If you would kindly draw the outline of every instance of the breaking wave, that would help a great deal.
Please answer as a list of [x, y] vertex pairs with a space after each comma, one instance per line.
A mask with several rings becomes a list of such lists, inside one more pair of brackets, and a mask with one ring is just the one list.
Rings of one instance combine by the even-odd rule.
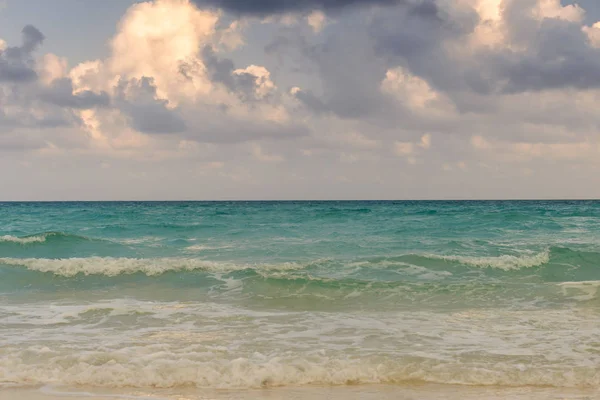
[[48, 273], [66, 277], [72, 277], [78, 274], [89, 275], [117, 276], [123, 274], [130, 274], [141, 273], [151, 276], [161, 275], [167, 272], [202, 270], [212, 272], [229, 272], [250, 269], [277, 270], [290, 270], [303, 268], [303, 264], [290, 263], [254, 265], [216, 262], [189, 258], [156, 258], [152, 259], [130, 258], [96, 257], [51, 259], [41, 258], [0, 258], [0, 264], [25, 267], [29, 270]]
[[8, 235], [0, 236], [0, 243], [11, 243], [25, 245], [29, 244], [42, 243], [53, 240], [69, 239], [90, 240], [86, 237], [60, 232], [56, 232], [52, 231], [38, 234], [19, 237], [19, 236]]
[[439, 259], [447, 261], [456, 262], [465, 265], [486, 268], [496, 268], [504, 270], [515, 270], [525, 268], [537, 267], [547, 263], [550, 261], [550, 250], [531, 255], [516, 256], [512, 255], [503, 255], [495, 257], [480, 257], [428, 255], [427, 258]]

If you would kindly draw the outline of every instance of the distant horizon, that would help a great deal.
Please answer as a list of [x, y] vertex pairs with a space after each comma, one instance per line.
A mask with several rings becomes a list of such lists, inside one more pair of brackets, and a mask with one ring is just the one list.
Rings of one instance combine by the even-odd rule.
[[142, 200], [138, 199], [130, 200], [0, 200], [0, 204], [9, 203], [126, 203], [130, 202], [151, 203], [194, 203], [249, 202], [311, 202], [447, 202], [517, 202], [554, 201], [558, 202], [565, 201], [600, 201], [600, 198], [500, 198], [476, 198], [470, 199], [464, 198], [414, 199], [406, 198], [404, 199], [226, 199], [204, 200], [190, 199], [176, 200], [172, 199], [168, 200]]

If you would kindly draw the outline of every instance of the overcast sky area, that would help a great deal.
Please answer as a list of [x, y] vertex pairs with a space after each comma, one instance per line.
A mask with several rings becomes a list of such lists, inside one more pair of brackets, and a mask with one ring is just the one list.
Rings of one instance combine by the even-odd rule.
[[189, 200], [252, 199], [495, 199], [518, 198], [600, 198], [600, 3], [596, 0], [567, 1], [553, 0], [121, 0], [0, 0], [0, 200]]

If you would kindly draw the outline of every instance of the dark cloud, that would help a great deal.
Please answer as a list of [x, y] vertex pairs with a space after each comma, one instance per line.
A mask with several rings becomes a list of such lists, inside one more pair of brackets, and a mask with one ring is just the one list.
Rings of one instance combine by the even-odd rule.
[[436, 49], [441, 46], [442, 42], [450, 38], [460, 36], [472, 31], [477, 21], [476, 16], [464, 26], [462, 22], [454, 20], [440, 10], [436, 4], [430, 1], [424, 1], [410, 7], [400, 7], [375, 15], [368, 29], [376, 50], [380, 55], [391, 57], [413, 58]]
[[370, 27], [369, 32], [379, 56], [388, 59], [389, 66], [400, 65], [406, 67], [414, 74], [424, 79], [437, 90], [445, 92], [461, 107], [471, 111], [476, 104], [465, 104], [465, 92], [488, 96], [496, 94], [567, 88], [587, 89], [600, 87], [600, 50], [591, 46], [580, 24], [555, 18], [546, 18], [540, 22], [532, 19], [533, 9], [537, 4], [535, 0], [508, 1], [503, 11], [507, 26], [506, 33], [508, 41], [520, 50], [512, 50], [508, 47], [490, 47], [468, 54], [454, 55], [444, 44], [450, 41], [459, 42], [466, 39], [478, 23], [478, 16], [473, 12], [455, 11], [449, 12], [428, 1], [409, 7], [398, 7], [376, 15]]
[[211, 46], [205, 46], [202, 51], [202, 59], [207, 70], [210, 79], [214, 82], [218, 82], [223, 84], [229, 88], [234, 88], [235, 84], [233, 74], [234, 69], [235, 69], [233, 61], [229, 59], [222, 59], [217, 56]]
[[73, 126], [78, 122], [78, 118], [69, 113], [59, 109], [49, 110], [45, 110], [44, 114], [40, 116], [36, 116], [27, 109], [24, 109], [10, 116], [0, 111], [0, 134], [6, 133], [18, 128], [30, 128], [43, 129]]
[[77, 109], [89, 109], [99, 107], [108, 107], [110, 103], [110, 96], [105, 92], [97, 93], [87, 90], [86, 90], [73, 95], [73, 86], [70, 78], [61, 78], [61, 79], [54, 80], [49, 88], [44, 88], [40, 96], [43, 100], [61, 107], [65, 107]]
[[293, 29], [284, 29], [264, 48], [267, 53], [280, 59], [303, 59], [307, 65], [303, 70], [316, 73], [320, 84], [309, 87], [301, 87], [301, 91], [296, 93], [296, 97], [309, 109], [318, 113], [330, 112], [343, 118], [357, 119], [372, 116], [388, 109], [388, 100], [386, 95], [382, 93], [379, 86], [385, 75], [387, 68], [386, 62], [374, 52], [373, 42], [366, 34], [366, 14], [359, 12], [340, 20], [336, 25], [336, 30], [330, 32], [323, 38], [323, 42], [314, 44], [307, 41], [300, 27]]
[[180, 133], [186, 131], [186, 124], [183, 118], [179, 115], [177, 110], [167, 108], [168, 103], [166, 100], [156, 99], [156, 89], [153, 78], [143, 77], [141, 79], [121, 80], [116, 89], [115, 105], [128, 117], [133, 128], [141, 132], [152, 134], [157, 134]]
[[267, 15], [290, 12], [315, 10], [334, 11], [352, 7], [366, 7], [374, 5], [391, 5], [405, 2], [403, 0], [192, 0], [200, 6], [214, 6], [236, 14], [257, 15]]
[[456, 93], [469, 88], [466, 82], [470, 76], [464, 72], [470, 67], [470, 60], [463, 55], [457, 56], [450, 51], [446, 45], [450, 41], [459, 42], [466, 39], [469, 34], [474, 30], [479, 20], [478, 15], [472, 10], [446, 10], [430, 1], [424, 1], [411, 7], [399, 8], [376, 14], [368, 28], [368, 33], [373, 43], [377, 56], [383, 59], [390, 68], [401, 66], [406, 68], [414, 75], [421, 77], [437, 90], [452, 93]]
[[297, 90], [293, 95], [307, 108], [312, 112], [316, 114], [321, 114], [326, 113], [331, 111], [327, 105], [318, 97], [310, 90]]
[[32, 52], [36, 50], [42, 43], [44, 39], [44, 35], [37, 29], [31, 25], [27, 25], [22, 31], [22, 45], [19, 47], [9, 47], [0, 52], [0, 82], [29, 82], [37, 79], [37, 74], [34, 69], [35, 63], [32, 56]]
[[219, 58], [215, 53], [211, 46], [206, 46], [202, 51], [202, 58], [209, 77], [211, 81], [223, 84], [228, 90], [235, 93], [244, 101], [252, 101], [257, 100], [256, 95], [256, 76], [245, 72], [239, 73], [234, 73], [235, 67], [233, 61], [226, 58]]
[[72, 81], [68, 78], [58, 79], [52, 82], [50, 86], [43, 85], [38, 79], [35, 59], [33, 54], [44, 41], [44, 35], [35, 27], [28, 25], [22, 31], [22, 45], [17, 47], [9, 47], [0, 53], [0, 108], [4, 105], [11, 106], [0, 112], [0, 124], [3, 132], [9, 132], [17, 128], [44, 129], [62, 128], [81, 125], [82, 121], [73, 110], [109, 106], [110, 99], [107, 93], [95, 93], [87, 90], [73, 95]]
[[22, 37], [23, 43], [22, 48], [24, 52], [30, 53], [37, 49], [44, 41], [45, 37], [38, 29], [31, 25], [28, 25], [23, 28], [22, 33]]
[[527, 91], [537, 91], [569, 87], [580, 89], [600, 88], [600, 50], [592, 47], [578, 24], [556, 19], [545, 19], [524, 52], [505, 51], [489, 54], [484, 58], [491, 71], [495, 71], [496, 79], [499, 83], [499, 91], [513, 93]]

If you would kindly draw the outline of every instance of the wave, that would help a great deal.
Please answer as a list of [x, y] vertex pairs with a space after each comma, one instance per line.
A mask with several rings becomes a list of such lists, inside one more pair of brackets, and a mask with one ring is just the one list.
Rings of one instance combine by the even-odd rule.
[[55, 240], [75, 239], [88, 241], [92, 239], [83, 236], [75, 235], [67, 233], [54, 231], [50, 231], [37, 234], [25, 236], [17, 237], [19, 236], [8, 235], [0, 236], [0, 243], [11, 243], [25, 245], [33, 244], [38, 243], [44, 243], [48, 241]]
[[[600, 262], [600, 253], [588, 252], [553, 247], [541, 252], [523, 255], [477, 256], [423, 254], [407, 254], [395, 256], [369, 257], [349, 260], [339, 259], [320, 259], [298, 262], [260, 263], [227, 262], [207, 260], [190, 257], [139, 258], [115, 257], [43, 258], [18, 258], [8, 257], [0, 258], [0, 264], [18, 267], [24, 267], [32, 271], [44, 272], [66, 277], [71, 277], [77, 274], [115, 276], [123, 274], [143, 273], [149, 276], [156, 276], [169, 272], [202, 271], [221, 273], [249, 270], [259, 273], [270, 272], [269, 277], [274, 277], [273, 272], [301, 271], [303, 275], [296, 274], [289, 279], [328, 277], [332, 279], [355, 277], [358, 281], [363, 274], [371, 275], [371, 271], [388, 271], [401, 274], [406, 277], [428, 277], [432, 280], [460, 277], [474, 268], [479, 269], [494, 269], [507, 272], [538, 268], [548, 268], [549, 278], [553, 275], [557, 278], [564, 272], [564, 281], [575, 281], [595, 279], [597, 266]], [[182, 250], [187, 253], [191, 253], [218, 247], [191, 246]]]
[[434, 255], [427, 255], [423, 257], [434, 259], [456, 262], [466, 265], [485, 268], [496, 268], [504, 270], [515, 270], [524, 268], [528, 268], [540, 266], [546, 264], [550, 261], [551, 252], [550, 249], [536, 254], [530, 255], [515, 256], [513, 255], [504, 255], [493, 257], [456, 256]]
[[10, 235], [5, 235], [0, 237], [0, 242], [7, 242], [24, 244], [45, 242], [46, 240], [46, 236], [44, 235], [39, 236], [19, 237], [14, 236]]
[[151, 276], [161, 275], [167, 272], [202, 270], [212, 272], [230, 272], [250, 269], [265, 270], [291, 270], [304, 268], [303, 264], [294, 263], [264, 264], [259, 265], [226, 263], [187, 258], [156, 258], [150, 259], [132, 258], [96, 257], [81, 258], [50, 259], [40, 258], [0, 258], [0, 264], [12, 266], [21, 266], [33, 271], [44, 272], [66, 277], [72, 277], [79, 274], [88, 275], [94, 275], [115, 276], [123, 274], [130, 274], [141, 273]]

